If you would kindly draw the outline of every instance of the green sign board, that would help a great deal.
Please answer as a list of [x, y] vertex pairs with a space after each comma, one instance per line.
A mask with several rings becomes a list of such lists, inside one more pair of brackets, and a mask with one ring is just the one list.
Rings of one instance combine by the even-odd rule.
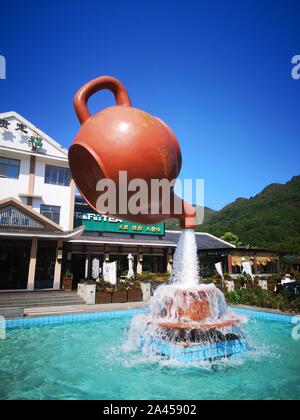
[[137, 224], [123, 220], [103, 215], [96, 213], [91, 209], [87, 207], [75, 206], [74, 222], [74, 226], [77, 227], [85, 224], [85, 231], [108, 232], [126, 233], [135, 234], [164, 235], [165, 233], [165, 227], [164, 223], [155, 225], [149, 225]]

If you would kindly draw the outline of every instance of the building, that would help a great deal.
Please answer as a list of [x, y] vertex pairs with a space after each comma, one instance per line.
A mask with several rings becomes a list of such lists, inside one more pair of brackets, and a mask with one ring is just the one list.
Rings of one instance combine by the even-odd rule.
[[0, 113], [0, 289], [59, 289], [61, 280], [62, 256], [63, 243], [68, 240], [77, 236], [82, 232], [82, 228], [73, 230], [74, 208], [74, 197], [75, 187], [70, 175], [66, 150], [47, 135], [21, 116], [14, 112]]
[[293, 272], [300, 273], [300, 257], [298, 256], [296, 257], [292, 257], [292, 258], [288, 260], [288, 264], [289, 270]]

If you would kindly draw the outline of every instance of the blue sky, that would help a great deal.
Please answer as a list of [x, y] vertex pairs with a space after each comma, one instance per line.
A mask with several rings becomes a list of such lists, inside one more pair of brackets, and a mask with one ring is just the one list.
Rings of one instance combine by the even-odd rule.
[[[7, 61], [7, 80], [0, 80], [0, 112], [15, 110], [65, 146], [69, 147], [79, 127], [72, 105], [73, 95], [81, 85], [90, 79], [105, 74], [112, 75], [120, 79], [128, 90], [134, 105], [162, 118], [170, 125], [180, 141], [183, 157], [182, 178], [205, 178], [205, 204], [217, 210], [238, 197], [251, 197], [271, 182], [285, 182], [299, 173], [299, 143], [300, 80], [292, 80], [291, 73], [293, 56], [300, 53], [300, 2], [291, 0], [194, 0], [109, 1], [75, 0], [18, 0], [1, 4], [0, 43], [0, 54], [5, 56]], [[114, 103], [110, 92], [101, 92], [90, 100], [90, 109], [94, 112]]]

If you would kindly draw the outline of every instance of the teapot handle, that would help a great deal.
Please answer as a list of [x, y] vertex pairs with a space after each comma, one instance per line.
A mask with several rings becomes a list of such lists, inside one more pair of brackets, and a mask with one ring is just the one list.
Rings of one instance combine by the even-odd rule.
[[74, 105], [77, 116], [81, 124], [83, 124], [92, 116], [87, 106], [88, 99], [92, 95], [98, 91], [105, 89], [112, 91], [116, 99], [117, 105], [122, 106], [131, 106], [131, 102], [129, 97], [127, 91], [120, 81], [115, 78], [108, 76], [103, 76], [92, 80], [87, 83], [79, 89], [74, 98]]

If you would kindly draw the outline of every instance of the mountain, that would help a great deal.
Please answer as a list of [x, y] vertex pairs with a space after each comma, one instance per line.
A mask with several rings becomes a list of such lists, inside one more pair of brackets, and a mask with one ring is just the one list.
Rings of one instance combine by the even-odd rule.
[[231, 232], [237, 235], [244, 245], [249, 245], [255, 247], [283, 250], [300, 253], [300, 176], [295, 176], [290, 181], [285, 184], [271, 184], [258, 194], [250, 199], [240, 198], [228, 205], [218, 212], [213, 212], [197, 230], [207, 232], [220, 237], [226, 232]]

